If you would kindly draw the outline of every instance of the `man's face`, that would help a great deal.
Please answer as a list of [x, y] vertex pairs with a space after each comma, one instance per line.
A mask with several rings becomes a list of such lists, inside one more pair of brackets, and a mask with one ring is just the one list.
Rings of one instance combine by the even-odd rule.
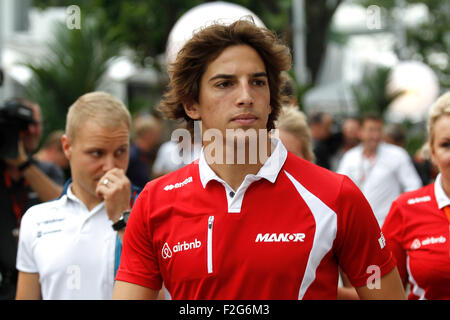
[[125, 123], [114, 129], [101, 127], [95, 120], [87, 120], [76, 134], [74, 141], [66, 136], [63, 137], [63, 149], [70, 163], [73, 185], [77, 193], [92, 198], [98, 198], [95, 191], [100, 178], [108, 171], [114, 168], [126, 170], [128, 166], [129, 158], [129, 130]]
[[42, 120], [40, 108], [36, 104], [31, 105], [26, 105], [33, 110], [33, 118], [35, 123], [29, 125], [27, 129], [22, 132], [21, 138], [24, 144], [25, 149], [27, 153], [30, 153], [37, 149], [42, 135]]
[[383, 122], [376, 120], [369, 119], [365, 120], [361, 127], [360, 133], [360, 137], [363, 144], [365, 148], [372, 151], [377, 148], [382, 139]]
[[310, 129], [311, 133], [313, 139], [318, 140], [325, 140], [330, 136], [331, 132], [331, 128], [333, 123], [333, 119], [331, 115], [327, 113], [324, 113], [322, 119], [320, 123], [314, 123], [310, 125]]
[[207, 67], [201, 79], [198, 102], [194, 102], [191, 106], [185, 106], [185, 110], [190, 117], [196, 120], [202, 120], [203, 131], [213, 128], [219, 129], [225, 138], [226, 129], [266, 129], [269, 115], [271, 113], [269, 85], [264, 62], [254, 48], [246, 45], [236, 45], [227, 48], [213, 61]]
[[342, 132], [346, 141], [350, 144], [355, 145], [359, 142], [359, 134], [360, 126], [359, 122], [353, 119], [346, 119], [343, 124], [342, 127]]
[[322, 139], [325, 139], [329, 137], [331, 133], [331, 128], [333, 124], [333, 119], [331, 115], [326, 113], [325, 113], [323, 117], [321, 125], [322, 131]]
[[161, 135], [161, 129], [159, 128], [155, 128], [150, 130], [149, 130], [142, 134], [141, 139], [140, 137], [141, 142], [141, 146], [144, 147], [144, 152], [149, 152], [155, 147], [159, 140]]

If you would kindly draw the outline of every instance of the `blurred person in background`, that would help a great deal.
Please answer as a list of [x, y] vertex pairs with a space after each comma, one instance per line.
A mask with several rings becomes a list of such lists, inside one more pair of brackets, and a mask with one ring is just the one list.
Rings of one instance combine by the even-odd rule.
[[330, 161], [331, 170], [335, 172], [338, 168], [339, 163], [345, 153], [352, 148], [356, 146], [360, 143], [360, 118], [353, 116], [344, 118], [341, 126], [340, 137], [335, 139], [339, 146], [337, 150], [331, 158]]
[[282, 84], [280, 92], [281, 100], [282, 105], [289, 106], [294, 106], [298, 107], [296, 84], [290, 75], [285, 71], [281, 73], [281, 78]]
[[8, 103], [16, 103], [32, 110], [33, 121], [26, 129], [21, 131], [18, 143], [18, 156], [14, 159], [0, 157], [0, 170], [1, 174], [0, 183], [0, 228], [0, 299], [14, 299], [17, 280], [16, 260], [17, 248], [17, 239], [22, 217], [26, 210], [35, 204], [57, 198], [61, 193], [64, 182], [64, 176], [60, 168], [51, 163], [38, 161], [32, 154], [37, 149], [42, 135], [42, 120], [40, 106], [33, 102], [22, 98], [12, 99]]
[[306, 117], [296, 106], [283, 106], [274, 127], [279, 130], [279, 137], [286, 149], [300, 157], [311, 162], [314, 162], [315, 158], [312, 148], [311, 137]]
[[360, 119], [357, 117], [348, 117], [343, 120], [342, 128], [343, 142], [341, 146], [341, 149], [344, 153], [350, 149], [354, 147], [360, 143], [360, 125], [361, 127]]
[[[426, 185], [434, 181], [437, 175], [437, 170], [435, 166], [432, 162], [430, 156], [429, 144], [427, 140], [422, 146], [411, 158], [414, 166], [422, 182], [422, 185]], [[383, 140], [387, 143], [393, 144], [403, 148], [405, 148], [406, 140], [407, 135], [404, 128], [400, 124], [394, 123], [386, 125], [383, 132], [384, 134]]]
[[450, 249], [450, 235], [449, 231], [450, 217], [450, 92], [447, 92], [437, 99], [430, 110], [427, 127], [429, 149], [433, 163], [438, 167], [439, 173], [434, 183], [414, 191], [403, 193], [393, 203], [382, 229], [388, 244], [395, 256], [400, 275], [405, 286], [409, 283], [411, 287], [408, 299], [450, 299], [450, 265], [449, 261]]
[[437, 166], [432, 162], [431, 157], [430, 145], [427, 140], [416, 152], [413, 157], [413, 162], [416, 169], [422, 181], [424, 186], [434, 182], [439, 172]]
[[400, 124], [394, 123], [389, 123], [384, 126], [383, 133], [383, 141], [403, 148], [405, 147], [406, 139], [406, 133], [404, 129]]
[[296, 94], [296, 85], [291, 76], [284, 70], [281, 74], [281, 78], [280, 99], [282, 106], [280, 113], [275, 124], [275, 128], [279, 130], [279, 138], [287, 150], [311, 162], [315, 162], [315, 156], [312, 149], [312, 143], [311, 134], [308, 125], [306, 116], [303, 112], [299, 110], [297, 97]]
[[64, 130], [56, 130], [49, 134], [49, 135], [45, 140], [42, 146], [36, 154], [35, 156], [39, 161], [44, 162], [49, 162], [55, 164], [64, 171], [69, 169], [69, 163], [66, 157], [62, 148], [62, 144], [61, 139], [64, 134]]
[[[199, 158], [201, 149], [202, 148], [201, 139], [196, 139], [201, 141], [196, 141], [194, 132], [194, 136], [189, 134], [180, 136], [177, 141], [175, 137], [171, 137], [171, 140], [164, 142], [158, 150], [152, 169], [152, 178], [154, 179], [179, 169]], [[186, 123], [179, 123], [177, 127], [172, 134], [177, 130], [184, 130]]]
[[133, 201], [139, 191], [132, 187], [124, 172], [128, 167], [131, 120], [130, 114], [123, 103], [109, 94], [101, 92], [94, 92], [83, 95], [70, 107], [67, 115], [66, 132], [62, 139], [63, 150], [69, 161], [72, 179], [66, 184], [62, 196], [58, 199], [31, 207], [23, 217], [20, 230], [17, 260], [18, 277], [16, 299], [111, 299], [114, 281], [114, 274], [120, 254], [120, 243]]
[[132, 143], [130, 147], [130, 156], [129, 165], [126, 174], [130, 181], [139, 188], [143, 188], [147, 182], [151, 180], [151, 169], [155, 156], [155, 149], [160, 139], [162, 131], [162, 126], [159, 119], [151, 115], [142, 115], [135, 119], [133, 124], [134, 134]]
[[368, 113], [362, 116], [360, 134], [361, 144], [349, 150], [343, 157], [336, 172], [346, 175], [352, 179], [359, 187], [368, 200], [381, 227], [388, 212], [393, 200], [404, 191], [414, 190], [422, 186], [421, 180], [415, 169], [408, 153], [402, 148], [382, 141], [383, 133], [383, 121], [381, 117], [374, 113]]
[[339, 147], [341, 139], [339, 134], [332, 133], [333, 119], [331, 113], [319, 111], [311, 113], [308, 118], [308, 123], [312, 139], [313, 150], [316, 158], [316, 164], [327, 169], [331, 169], [331, 158], [337, 151]]

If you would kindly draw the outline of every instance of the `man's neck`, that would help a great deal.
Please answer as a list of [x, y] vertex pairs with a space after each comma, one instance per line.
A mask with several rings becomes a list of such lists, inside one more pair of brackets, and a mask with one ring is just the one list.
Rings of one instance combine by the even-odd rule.
[[97, 197], [86, 191], [81, 187], [77, 184], [73, 182], [70, 187], [71, 187], [72, 193], [85, 205], [88, 210], [89, 211], [90, 211], [100, 203], [103, 201], [101, 198]]
[[[270, 139], [267, 139], [267, 151], [259, 149], [259, 140], [257, 146], [258, 146], [257, 150], [251, 150], [251, 152], [257, 152], [256, 161], [253, 160], [256, 158], [249, 157], [249, 148], [246, 144], [245, 151], [245, 161], [237, 161], [239, 153], [236, 149], [230, 150], [231, 147], [224, 147], [224, 152], [222, 161], [217, 161], [212, 155], [207, 152], [204, 153], [206, 161], [213, 171], [230, 186], [233, 190], [237, 190], [248, 174], [257, 174], [261, 168], [270, 156], [272, 152]], [[234, 157], [233, 161], [227, 160], [227, 155], [231, 152]]]
[[371, 159], [375, 157], [376, 157], [377, 147], [373, 148], [365, 146], [363, 146], [363, 156], [366, 158]]

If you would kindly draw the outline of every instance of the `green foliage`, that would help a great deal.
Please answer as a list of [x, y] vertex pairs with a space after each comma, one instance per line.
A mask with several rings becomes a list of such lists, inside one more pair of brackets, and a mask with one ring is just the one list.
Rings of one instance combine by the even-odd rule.
[[401, 124], [405, 130], [406, 136], [405, 148], [410, 155], [414, 155], [422, 146], [426, 139], [426, 127], [424, 122], [418, 123], [413, 123], [407, 120]]
[[[82, 2], [81, 10], [88, 15], [95, 16], [103, 27], [105, 33], [113, 39], [123, 43], [135, 50], [137, 61], [143, 64], [146, 57], [164, 53], [169, 34], [173, 26], [180, 17], [190, 9], [203, 3], [213, 1], [189, 0], [152, 1], [146, 0], [127, 1], [93, 0], [87, 3]], [[277, 32], [289, 34], [290, 0], [273, 1], [263, 0], [238, 0], [229, 2], [241, 5], [252, 11], [264, 21], [269, 28]]]
[[[358, 114], [361, 115], [368, 112], [375, 112], [384, 117], [390, 103], [402, 93], [400, 92], [392, 96], [387, 95], [386, 91], [386, 87], [391, 69], [386, 67], [375, 67], [377, 68], [365, 72], [360, 83], [352, 86], [352, 91], [355, 98], [358, 109]], [[425, 140], [425, 130], [423, 122], [418, 123], [414, 123], [408, 120], [406, 120], [399, 124], [403, 127], [406, 134], [405, 148], [411, 156], [421, 147]]]
[[[421, 60], [428, 65], [437, 73], [441, 86], [450, 89], [450, 62], [449, 58], [450, 46], [450, 3], [447, 1], [425, 1], [428, 6], [430, 14], [430, 19], [415, 27], [407, 29], [407, 43], [410, 58]], [[444, 62], [439, 61], [436, 56], [440, 56], [444, 58]]]
[[288, 71], [289, 76], [291, 77], [295, 85], [295, 92], [299, 109], [303, 112], [305, 111], [305, 107], [303, 102], [304, 100], [303, 98], [307, 91], [311, 89], [314, 86], [310, 83], [302, 84], [297, 80], [296, 75], [293, 69], [292, 69]]
[[[45, 8], [49, 6], [67, 6], [75, 4], [81, 8], [82, 19], [87, 18], [97, 19], [105, 37], [126, 45], [136, 51], [136, 60], [143, 65], [146, 57], [152, 57], [165, 52], [168, 36], [173, 26], [180, 17], [190, 9], [200, 4], [214, 1], [190, 0], [171, 0], [167, 1], [151, 0], [136, 0], [132, 1], [114, 0], [83, 0], [74, 2], [70, 0], [34, 0], [33, 5], [40, 8]], [[291, 34], [291, 0], [233, 0], [228, 2], [238, 4], [249, 9], [264, 21], [267, 27], [284, 36], [286, 41], [290, 42]]]
[[185, 12], [192, 7], [202, 3], [204, 1], [196, 0], [185, 1], [183, 0], [159, 1], [150, 1], [146, 0], [128, 1], [92, 0], [88, 6], [82, 9], [95, 15], [103, 27], [105, 32], [114, 40], [125, 44], [136, 52], [136, 60], [143, 64], [146, 57], [151, 56], [153, 57], [164, 52], [168, 35], [172, 27], [180, 16]]
[[[414, 4], [422, 4], [426, 6], [428, 10], [428, 19], [420, 23], [415, 24], [406, 28], [406, 47], [403, 53], [405, 54], [404, 59], [408, 59], [421, 61], [430, 66], [436, 72], [442, 88], [450, 89], [450, 61], [449, 57], [450, 47], [450, 39], [449, 35], [450, 25], [450, 2], [443, 0], [405, 0], [406, 6]], [[398, 17], [394, 12], [396, 1], [392, 0], [359, 0], [358, 2], [365, 6], [373, 5], [377, 5], [388, 10], [390, 24], [389, 28], [393, 28], [393, 23]], [[396, 11], [400, 16], [403, 13]]]
[[98, 87], [100, 80], [106, 69], [107, 61], [118, 53], [117, 45], [105, 42], [95, 23], [84, 20], [80, 30], [70, 30], [63, 24], [55, 24], [55, 37], [48, 45], [48, 54], [39, 61], [33, 61], [32, 55], [25, 65], [31, 69], [33, 76], [31, 83], [26, 89], [26, 95], [32, 100], [36, 101], [41, 107], [45, 121], [44, 136], [50, 131], [63, 128], [68, 107], [81, 95], [94, 90]]
[[352, 86], [352, 92], [355, 98], [359, 114], [363, 114], [369, 112], [376, 112], [383, 116], [388, 107], [395, 97], [389, 97], [386, 93], [386, 86], [390, 71], [390, 68], [384, 67], [377, 67], [372, 70], [366, 70], [360, 83]]

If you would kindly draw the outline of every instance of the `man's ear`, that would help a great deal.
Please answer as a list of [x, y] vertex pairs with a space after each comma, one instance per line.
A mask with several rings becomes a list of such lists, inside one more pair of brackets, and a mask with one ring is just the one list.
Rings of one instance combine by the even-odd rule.
[[200, 108], [199, 104], [195, 101], [193, 101], [191, 102], [183, 103], [183, 106], [186, 113], [191, 119], [196, 120], [201, 120], [200, 112]]
[[66, 135], [64, 134], [61, 139], [61, 140], [63, 151], [67, 159], [70, 161], [71, 157], [72, 149], [72, 142], [70, 138]]

